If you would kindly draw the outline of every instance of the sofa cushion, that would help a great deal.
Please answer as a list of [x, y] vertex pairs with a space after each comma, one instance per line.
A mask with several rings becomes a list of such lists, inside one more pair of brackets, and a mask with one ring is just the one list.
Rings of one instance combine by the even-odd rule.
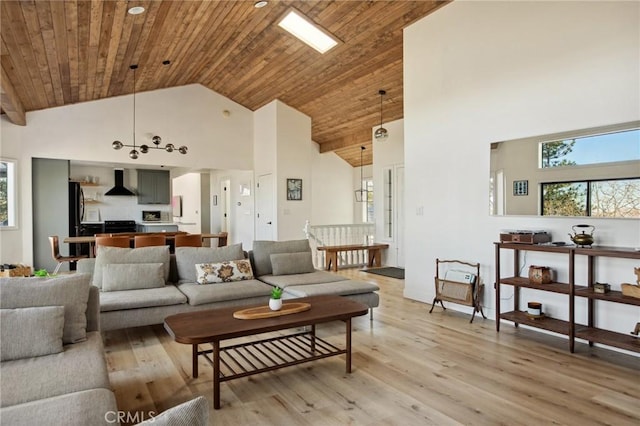
[[216, 263], [226, 261], [236, 260], [244, 258], [244, 253], [242, 249], [242, 244], [236, 244], [218, 248], [202, 247], [177, 247], [175, 251], [176, 259], [176, 265], [179, 282], [188, 282], [195, 283], [197, 279], [195, 265], [205, 263]]
[[110, 389], [106, 363], [104, 357], [104, 348], [100, 332], [88, 332], [85, 341], [78, 343], [65, 345], [62, 352], [55, 354], [2, 362], [0, 368], [2, 379], [0, 383], [0, 405], [4, 407], [75, 392], [98, 388]]
[[254, 279], [244, 281], [237, 283], [223, 283], [212, 285], [201, 285], [193, 283], [183, 283], [178, 285], [179, 290], [187, 296], [189, 305], [199, 305], [208, 303], [219, 302], [264, 296], [265, 304], [268, 302], [272, 287], [260, 281]]
[[84, 340], [86, 336], [87, 319], [86, 314], [89, 295], [90, 281], [90, 276], [86, 274], [75, 274], [71, 275], [62, 275], [50, 278], [26, 277], [0, 278], [0, 308], [5, 309], [48, 306], [64, 306], [64, 316], [63, 343], [72, 343]]
[[162, 287], [165, 285], [164, 271], [164, 267], [163, 263], [133, 263], [129, 264], [107, 264], [103, 266], [102, 291], [112, 291], [142, 289]]
[[147, 289], [125, 290], [119, 291], [103, 292], [101, 295], [100, 306], [101, 312], [141, 308], [182, 304], [187, 302], [187, 298], [173, 285], [167, 285], [162, 287]]
[[335, 282], [318, 284], [296, 285], [288, 286], [285, 290], [287, 293], [296, 297], [302, 297], [322, 295], [336, 295], [340, 296], [370, 293], [379, 290], [378, 286], [372, 283], [352, 280], [345, 280]]
[[111, 247], [105, 246], [100, 249], [96, 258], [93, 274], [93, 285], [102, 288], [103, 274], [104, 266], [108, 264], [122, 264], [145, 263], [162, 263], [164, 270], [164, 280], [167, 281], [169, 277], [170, 259], [169, 246], [154, 246], [135, 248], [129, 248]]
[[227, 261], [216, 263], [209, 263], [195, 264], [198, 284], [205, 284], [240, 281], [254, 279], [250, 261], [247, 259], [239, 259], [241, 260]]
[[280, 275], [264, 275], [260, 277], [260, 280], [274, 286], [282, 288], [286, 288], [293, 285], [299, 285], [318, 284], [344, 281], [346, 279], [342, 276], [323, 271], [315, 270], [314, 272], [302, 274]]
[[3, 424], [12, 425], [46, 425], [53, 424], [71, 426], [104, 425], [116, 424], [118, 412], [115, 396], [112, 391], [102, 388], [98, 388], [51, 397], [3, 408], [0, 412]]
[[251, 254], [253, 263], [255, 276], [259, 277], [265, 275], [272, 274], [271, 254], [284, 253], [310, 252], [311, 250], [308, 240], [303, 240], [275, 241], [254, 241]]
[[295, 253], [274, 253], [270, 256], [272, 267], [272, 271], [273, 275], [285, 275], [309, 273], [314, 272], [315, 270], [312, 259], [311, 252], [299, 252]]
[[146, 425], [163, 426], [208, 426], [209, 406], [206, 398], [202, 396], [198, 397], [171, 408], [152, 418], [146, 420], [138, 424], [138, 426]]
[[11, 309], [0, 309], [0, 361], [40, 356], [58, 353], [63, 350], [62, 341], [64, 322], [64, 306], [48, 306], [46, 307], [38, 307]]

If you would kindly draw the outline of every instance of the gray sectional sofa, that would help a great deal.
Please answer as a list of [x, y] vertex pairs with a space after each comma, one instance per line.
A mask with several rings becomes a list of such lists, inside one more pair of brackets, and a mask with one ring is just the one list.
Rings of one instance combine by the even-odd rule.
[[[239, 244], [219, 248], [199, 247], [177, 247], [174, 255], [170, 255], [167, 247], [146, 247], [135, 249], [108, 247], [100, 247], [97, 257], [92, 259], [83, 259], [78, 262], [78, 272], [92, 274], [92, 284], [100, 288], [100, 313], [101, 331], [163, 323], [165, 317], [177, 313], [231, 306], [242, 306], [267, 303], [273, 286], [278, 286], [284, 289], [283, 299], [315, 295], [334, 294], [348, 297], [361, 302], [372, 308], [377, 307], [379, 302], [376, 285], [362, 281], [348, 280], [334, 274], [313, 269], [309, 244], [307, 240], [288, 241], [255, 241], [250, 255], [253, 277], [212, 284], [200, 284], [196, 265], [206, 265], [214, 268], [224, 263], [245, 259], [247, 255]], [[275, 273], [272, 264], [276, 266]]]
[[3, 424], [12, 425], [43, 425], [47, 424], [90, 425], [109, 424], [107, 413], [116, 413], [117, 409], [115, 397], [110, 387], [102, 339], [99, 330], [99, 290], [90, 285], [90, 277], [84, 273], [53, 278], [0, 278], [1, 335], [0, 339], [2, 359], [0, 363], [0, 417]]

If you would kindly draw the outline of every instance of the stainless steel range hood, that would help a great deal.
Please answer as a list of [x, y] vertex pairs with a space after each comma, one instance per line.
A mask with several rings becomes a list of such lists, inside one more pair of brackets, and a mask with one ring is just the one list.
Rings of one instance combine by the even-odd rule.
[[114, 169], [114, 176], [115, 184], [113, 188], [112, 188], [103, 195], [107, 196], [135, 196], [135, 194], [124, 186], [124, 169]]

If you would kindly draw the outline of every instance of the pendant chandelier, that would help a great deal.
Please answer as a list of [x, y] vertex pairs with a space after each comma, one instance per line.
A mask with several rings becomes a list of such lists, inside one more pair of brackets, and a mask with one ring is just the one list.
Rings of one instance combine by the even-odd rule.
[[360, 173], [361, 177], [360, 182], [361, 187], [360, 189], [355, 191], [355, 196], [356, 202], [367, 202], [368, 196], [368, 191], [365, 187], [363, 179], [363, 152], [366, 148], [363, 146], [361, 146], [361, 153], [360, 158], [361, 156], [360, 167]]
[[136, 86], [135, 72], [139, 65], [131, 65], [130, 68], [133, 72], [133, 135], [132, 139], [133, 141], [132, 145], [124, 144], [120, 140], [115, 140], [112, 144], [113, 149], [118, 150], [122, 149], [124, 147], [128, 147], [132, 148], [129, 153], [129, 157], [134, 160], [139, 158], [140, 153], [144, 154], [148, 153], [150, 149], [156, 149], [163, 150], [170, 153], [176, 151], [182, 154], [186, 154], [188, 149], [187, 147], [183, 145], [176, 149], [174, 145], [170, 143], [166, 144], [163, 148], [160, 144], [162, 140], [160, 136], [153, 136], [152, 142], [155, 146], [150, 146], [143, 144], [139, 146], [139, 152], [136, 148], [136, 106], [135, 102]]
[[388, 136], [388, 130], [383, 127], [382, 122], [383, 118], [382, 116], [383, 106], [382, 104], [383, 100], [383, 96], [386, 95], [386, 91], [382, 89], [380, 89], [378, 93], [379, 93], [380, 97], [380, 127], [375, 131], [374, 136], [376, 140], [386, 140]]

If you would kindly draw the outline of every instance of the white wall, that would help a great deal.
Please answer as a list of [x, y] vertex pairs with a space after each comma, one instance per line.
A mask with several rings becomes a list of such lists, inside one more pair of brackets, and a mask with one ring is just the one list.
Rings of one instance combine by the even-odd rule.
[[[0, 156], [18, 159], [20, 203], [19, 231], [2, 231], [1, 252], [21, 252], [20, 262], [31, 263], [32, 256], [31, 157], [110, 162], [129, 164], [146, 164], [188, 167], [192, 169], [229, 168], [250, 170], [252, 166], [253, 134], [253, 112], [200, 85], [189, 85], [136, 94], [136, 142], [149, 144], [151, 136], [158, 134], [163, 138], [163, 142], [189, 146], [189, 154], [183, 155], [154, 150], [137, 160], [129, 160], [127, 148], [117, 152], [110, 147], [114, 138], [129, 144], [132, 140], [132, 95], [123, 96], [27, 113], [27, 126], [16, 126], [2, 117], [1, 122], [2, 149]], [[223, 115], [222, 110], [231, 111], [229, 118]]]
[[[274, 101], [256, 111], [254, 115], [255, 138], [254, 161], [255, 181], [263, 174], [272, 174], [274, 186], [273, 196], [275, 208], [273, 224], [275, 231], [275, 238], [279, 240], [300, 239], [305, 237], [303, 230], [307, 219], [313, 224], [351, 223], [353, 216], [353, 190], [350, 184], [352, 178], [353, 168], [334, 153], [320, 154], [318, 145], [311, 140], [311, 118], [279, 101]], [[302, 200], [298, 201], [286, 200], [286, 178], [297, 178], [303, 180]]]
[[[211, 189], [211, 196], [209, 200], [211, 208], [211, 228], [212, 232], [217, 232], [221, 230], [222, 204], [221, 199], [222, 195], [220, 183], [225, 180], [230, 180], [230, 187], [228, 188], [230, 195], [230, 223], [228, 244], [243, 243], [243, 250], [251, 250], [255, 232], [254, 227], [255, 205], [255, 182], [253, 182], [253, 172], [241, 170], [219, 170], [211, 173], [210, 185]], [[251, 195], [247, 196], [240, 195], [240, 184], [247, 185], [251, 188]], [[217, 206], [212, 206], [212, 197], [215, 195], [218, 201]]]
[[[179, 195], [182, 197], [182, 217], [176, 219], [176, 221], [183, 222], [184, 224], [179, 225], [179, 230], [191, 233], [202, 233], [202, 199], [200, 189], [202, 185], [202, 177], [200, 173], [193, 173], [185, 174], [172, 179], [172, 195], [176, 196]], [[207, 179], [210, 177], [206, 175]]]
[[[383, 264], [391, 266], [401, 266], [398, 261], [399, 252], [402, 248], [403, 240], [402, 235], [404, 231], [404, 214], [401, 210], [404, 205], [402, 198], [405, 194], [400, 193], [397, 176], [404, 164], [404, 119], [386, 123], [382, 126], [388, 130], [388, 138], [383, 141], [376, 140], [373, 135], [377, 127], [372, 128], [373, 153], [374, 202], [376, 229], [376, 242], [383, 242], [389, 244], [389, 248], [383, 252]], [[385, 237], [384, 228], [384, 180], [383, 175], [384, 169], [392, 168], [393, 220], [391, 238]]]
[[311, 183], [311, 196], [312, 208], [310, 222], [314, 225], [341, 224], [351, 223], [354, 217], [354, 193], [348, 184], [352, 179], [353, 174], [359, 168], [354, 168], [333, 152], [319, 154], [319, 145], [313, 144], [313, 151], [311, 167], [312, 174]]
[[[586, 220], [573, 218], [511, 217], [489, 217], [488, 206], [490, 142], [506, 140], [631, 121], [640, 119], [640, 2], [454, 2], [406, 29], [404, 34], [405, 154], [406, 178], [407, 266], [404, 296], [431, 303], [434, 295], [435, 258], [449, 258], [480, 262], [486, 292], [484, 304], [489, 315], [494, 316], [494, 245], [501, 229], [548, 229], [555, 239], [567, 241], [571, 226]], [[598, 244], [635, 247], [640, 246], [640, 220], [588, 219], [588, 223], [596, 226], [595, 238]], [[604, 327], [628, 333], [638, 319], [637, 307], [599, 304], [597, 318]], [[617, 285], [633, 281], [632, 268], [637, 263], [630, 260], [606, 260], [599, 264], [597, 279]], [[560, 279], [567, 273], [566, 258], [529, 253], [526, 264], [545, 264], [561, 270]], [[566, 297], [546, 294], [540, 298], [551, 297], [551, 315], [568, 316]], [[585, 282], [586, 267], [583, 261], [576, 266], [576, 280]], [[578, 303], [576, 315], [585, 321], [584, 304]], [[530, 297], [523, 291], [523, 301]]]

